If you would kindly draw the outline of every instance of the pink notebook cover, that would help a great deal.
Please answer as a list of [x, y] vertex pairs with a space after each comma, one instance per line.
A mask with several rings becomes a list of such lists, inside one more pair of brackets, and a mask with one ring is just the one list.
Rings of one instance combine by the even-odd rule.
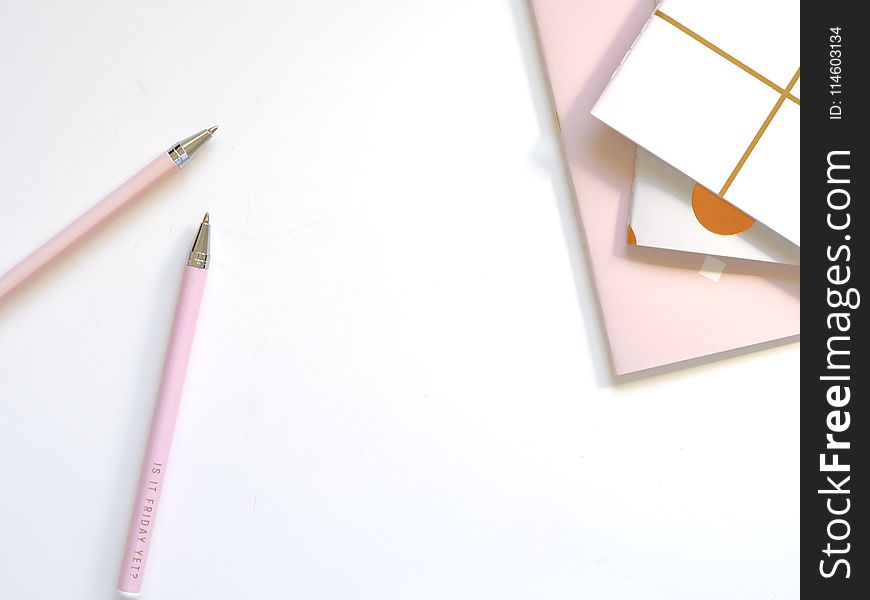
[[531, 0], [561, 129], [562, 140], [581, 219], [615, 373], [622, 374], [797, 335], [800, 327], [799, 267], [728, 260], [718, 281], [700, 274], [705, 256], [627, 245], [626, 236], [635, 157], [635, 145], [594, 118], [589, 112], [656, 5], [651, 0]]

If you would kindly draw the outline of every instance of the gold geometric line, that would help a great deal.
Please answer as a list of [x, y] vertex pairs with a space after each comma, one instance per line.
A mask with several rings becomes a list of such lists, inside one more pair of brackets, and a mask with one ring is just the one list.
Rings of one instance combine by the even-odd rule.
[[788, 91], [782, 88], [747, 65], [699, 35], [681, 23], [657, 9], [654, 14], [688, 35], [700, 43], [721, 56], [779, 93], [783, 95], [800, 106], [800, 100]]
[[722, 188], [719, 192], [719, 196], [724, 196], [744, 164], [766, 130], [774, 117], [784, 102], [788, 94], [796, 83], [800, 76], [800, 68], [798, 68], [795, 74], [779, 98], [739, 161], [730, 175]]

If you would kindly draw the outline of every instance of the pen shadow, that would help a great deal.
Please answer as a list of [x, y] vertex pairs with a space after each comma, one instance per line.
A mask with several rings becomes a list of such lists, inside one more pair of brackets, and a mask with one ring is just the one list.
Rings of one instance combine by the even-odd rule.
[[[793, 336], [618, 376], [613, 369], [601, 308], [588, 261], [588, 251], [573, 187], [569, 163], [563, 145], [574, 139], [584, 139], [583, 151], [574, 159], [592, 169], [606, 182], [620, 188], [627, 177], [633, 177], [634, 161], [626, 163], [625, 154], [635, 155], [635, 144], [595, 123], [581, 131], [573, 131], [568, 135], [558, 129], [554, 116], [556, 112], [530, 0], [510, 0], [531, 99], [535, 110], [541, 139], [539, 146], [556, 148], [554, 152], [536, 156], [537, 161], [550, 175], [578, 301], [584, 321], [598, 387], [618, 386], [707, 365], [797, 341], [800, 336]], [[641, 261], [698, 271], [703, 255], [667, 250], [629, 246], [625, 243], [630, 199], [629, 189], [619, 197], [619, 212], [614, 239], [613, 253]], [[608, 48], [594, 71], [587, 79], [568, 111], [568, 115], [588, 114], [627, 49], [620, 47]], [[799, 267], [728, 258], [728, 268], [731, 272], [758, 275], [769, 279], [784, 291], [799, 298]], [[638, 3], [617, 38], [622, 39], [636, 27], [633, 23], [649, 16], [655, 8], [654, 2]], [[565, 121], [575, 122], [570, 116]]]

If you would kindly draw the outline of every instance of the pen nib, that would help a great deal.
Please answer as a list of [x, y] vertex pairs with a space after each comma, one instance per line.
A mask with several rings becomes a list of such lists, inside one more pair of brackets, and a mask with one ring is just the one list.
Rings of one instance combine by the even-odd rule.
[[209, 228], [210, 230], [209, 217], [209, 213], [205, 213], [202, 222], [199, 227], [196, 237], [188, 257], [187, 265], [194, 268], [207, 269], [209, 263], [210, 241]]
[[176, 164], [180, 168], [187, 164], [192, 157], [200, 150], [202, 146], [210, 140], [219, 127], [212, 126], [186, 138], [178, 142], [167, 151], [170, 157]]

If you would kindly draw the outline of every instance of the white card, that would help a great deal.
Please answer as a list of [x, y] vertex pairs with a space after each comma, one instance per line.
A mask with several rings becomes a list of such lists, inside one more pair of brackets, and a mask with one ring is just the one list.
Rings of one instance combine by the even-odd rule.
[[665, 0], [652, 16], [592, 110], [594, 115], [662, 159], [799, 246], [800, 242], [799, 137], [799, 8], [786, 0], [734, 0], [725, 4], [703, 0]]
[[629, 243], [646, 246], [714, 255], [795, 265], [800, 265], [800, 248], [761, 223], [726, 202], [693, 180], [642, 148], [638, 148], [630, 218]]

